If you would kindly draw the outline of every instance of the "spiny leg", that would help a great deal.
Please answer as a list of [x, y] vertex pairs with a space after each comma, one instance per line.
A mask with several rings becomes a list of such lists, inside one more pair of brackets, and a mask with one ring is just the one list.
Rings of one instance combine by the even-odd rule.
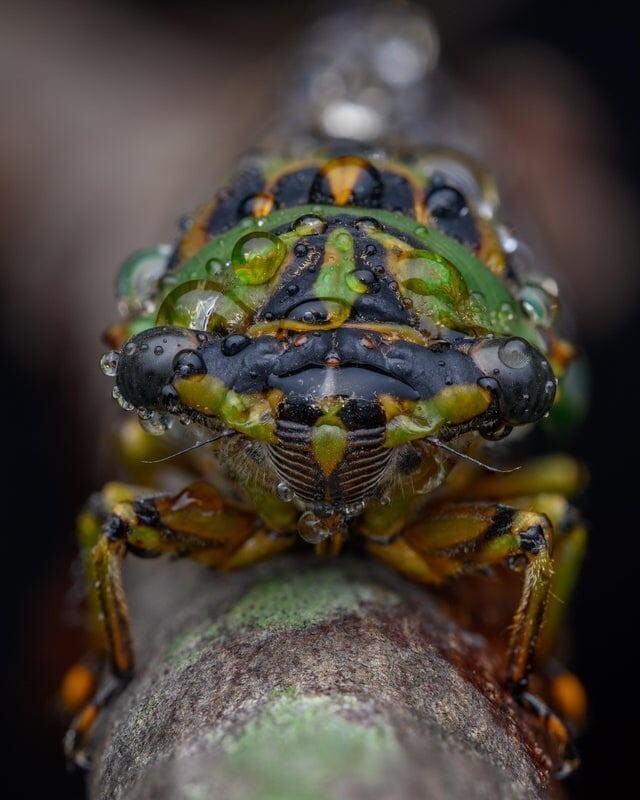
[[577, 581], [586, 546], [587, 532], [579, 514], [567, 499], [585, 488], [588, 480], [587, 471], [581, 463], [567, 455], [555, 454], [530, 460], [518, 471], [506, 474], [487, 474], [476, 471], [458, 495], [481, 500], [501, 500], [521, 509], [530, 509], [546, 515], [552, 523], [554, 531], [553, 563], [554, 571], [544, 623], [537, 645], [537, 660], [543, 666], [549, 692], [556, 708], [579, 728], [586, 719], [586, 694], [578, 678], [562, 667], [552, 658], [563, 653], [557, 653], [570, 598]]
[[102, 507], [95, 501], [84, 522], [88, 533], [85, 544], [85, 557], [93, 539], [97, 538], [86, 561], [90, 583], [89, 604], [91, 639], [99, 653], [108, 655], [113, 676], [75, 717], [65, 740], [67, 755], [80, 763], [84, 761], [81, 749], [99, 712], [134, 672], [134, 657], [129, 618], [121, 577], [122, 562], [127, 552], [145, 556], [156, 556], [164, 553], [189, 557], [204, 564], [221, 569], [234, 569], [271, 556], [289, 547], [295, 540], [295, 536], [273, 534], [260, 527], [255, 515], [224, 501], [212, 486], [199, 481], [175, 495], [140, 496], [141, 490], [119, 484], [109, 484], [101, 494]]
[[451, 503], [427, 509], [425, 519], [408, 527], [402, 536], [385, 545], [374, 542], [367, 543], [367, 550], [403, 572], [428, 583], [439, 583], [454, 575], [502, 562], [516, 568], [525, 562], [525, 573], [522, 594], [515, 614], [507, 653], [506, 682], [518, 701], [536, 713], [546, 728], [559, 743], [562, 751], [562, 772], [575, 766], [575, 756], [569, 734], [561, 720], [539, 700], [528, 693], [527, 688], [550, 589], [553, 570], [551, 555], [553, 530], [549, 518], [544, 514], [493, 503]]

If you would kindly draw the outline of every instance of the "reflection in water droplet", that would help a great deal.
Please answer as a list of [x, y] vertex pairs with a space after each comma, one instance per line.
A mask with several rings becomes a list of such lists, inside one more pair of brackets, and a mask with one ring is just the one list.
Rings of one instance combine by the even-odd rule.
[[139, 410], [139, 422], [141, 427], [149, 434], [155, 436], [159, 436], [165, 433], [169, 428], [173, 419], [165, 414], [158, 412], [152, 412], [147, 416], [142, 417]]
[[242, 283], [253, 285], [262, 285], [271, 279], [282, 263], [286, 254], [286, 246], [279, 238], [268, 232], [254, 232], [242, 237], [235, 245], [232, 252], [231, 262], [235, 273]]
[[156, 325], [174, 325], [195, 330], [216, 332], [240, 325], [244, 321], [245, 315], [235, 302], [220, 291], [216, 284], [206, 280], [187, 281], [177, 287], [165, 298], [160, 307], [156, 319]]
[[285, 482], [279, 482], [276, 488], [276, 493], [279, 499], [286, 503], [290, 502], [294, 499], [295, 495], [293, 489]]
[[380, 288], [378, 282], [374, 274], [369, 270], [358, 269], [350, 272], [346, 275], [345, 282], [349, 289], [355, 293], [362, 294], [368, 291], [373, 291], [374, 287]]
[[523, 340], [518, 338], [513, 338], [504, 343], [498, 350], [498, 355], [502, 363], [506, 366], [513, 369], [520, 369], [526, 367], [529, 363], [531, 359], [531, 354], [529, 345]]
[[501, 304], [500, 311], [501, 315], [509, 322], [513, 321], [515, 318], [515, 310], [513, 305], [509, 302], [505, 302]]
[[345, 507], [344, 512], [345, 516], [350, 517], [356, 516], [360, 514], [364, 511], [365, 507], [365, 501], [361, 500]]
[[306, 215], [299, 218], [294, 224], [295, 232], [299, 235], [312, 235], [324, 233], [326, 229], [327, 225], [326, 221], [320, 217], [312, 215]]
[[122, 266], [117, 281], [116, 294], [125, 313], [141, 309], [145, 302], [151, 302], [157, 289], [158, 283], [167, 269], [170, 261], [173, 248], [169, 245], [163, 244], [134, 253]]
[[550, 327], [556, 318], [558, 311], [557, 295], [553, 295], [545, 290], [542, 285], [532, 283], [524, 286], [520, 292], [521, 307], [526, 316], [535, 324], [544, 327]]
[[205, 270], [208, 274], [212, 275], [216, 275], [220, 273], [223, 268], [223, 264], [218, 259], [212, 258], [205, 263]]
[[101, 356], [100, 362], [100, 366], [104, 374], [110, 377], [115, 377], [120, 356], [118, 351], [113, 350]]
[[122, 408], [127, 411], [131, 411], [135, 410], [135, 406], [129, 402], [125, 400], [117, 386], [114, 386], [112, 392], [113, 397], [120, 406]]
[[331, 536], [331, 531], [323, 526], [321, 521], [312, 511], [307, 511], [301, 515], [298, 521], [298, 532], [302, 539], [312, 544], [316, 544]]
[[364, 218], [360, 218], [356, 220], [355, 225], [356, 229], [362, 233], [373, 233], [381, 230], [381, 226], [379, 222], [372, 218], [366, 217]]

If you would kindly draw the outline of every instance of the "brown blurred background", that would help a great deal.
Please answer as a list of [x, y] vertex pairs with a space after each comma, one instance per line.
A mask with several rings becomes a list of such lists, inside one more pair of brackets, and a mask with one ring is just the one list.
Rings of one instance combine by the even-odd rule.
[[[212, 195], [243, 150], [257, 146], [277, 123], [278, 97], [289, 81], [289, 56], [303, 29], [328, 3], [251, 3], [98, 2], [25, 0], [0, 8], [0, 251], [6, 412], [5, 455], [8, 483], [4, 578], [9, 643], [5, 677], [6, 723], [11, 741], [9, 769], [25, 777], [23, 796], [80, 797], [81, 781], [66, 776], [59, 752], [60, 732], [53, 699], [58, 679], [82, 648], [68, 599], [74, 515], [89, 492], [116, 473], [108, 451], [108, 433], [118, 414], [99, 369], [100, 333], [115, 316], [112, 288], [118, 265], [134, 249], [173, 238], [177, 219]], [[586, 681], [592, 702], [591, 725], [581, 744], [585, 764], [570, 786], [572, 797], [597, 797], [631, 772], [636, 749], [639, 706], [628, 650], [637, 621], [634, 497], [638, 494], [633, 457], [640, 444], [637, 421], [639, 314], [639, 118], [636, 96], [638, 37], [619, 0], [610, 0], [604, 13], [592, 16], [584, 6], [522, 0], [492, 0], [479, 4], [439, 0], [427, 4], [441, 33], [445, 67], [480, 110], [487, 161], [504, 189], [508, 214], [561, 283], [594, 376], [591, 415], [570, 448], [588, 462], [594, 481], [581, 506], [593, 526], [590, 550], [573, 611], [574, 653], [572, 666]]]

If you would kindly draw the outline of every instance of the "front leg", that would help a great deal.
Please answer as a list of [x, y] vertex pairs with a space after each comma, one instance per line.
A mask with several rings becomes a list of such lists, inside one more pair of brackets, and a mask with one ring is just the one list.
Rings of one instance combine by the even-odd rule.
[[427, 509], [423, 520], [408, 527], [401, 536], [386, 544], [369, 541], [366, 549], [402, 572], [427, 583], [440, 583], [450, 577], [504, 561], [515, 570], [524, 566], [525, 574], [521, 598], [514, 616], [507, 656], [505, 679], [517, 700], [535, 713], [558, 742], [562, 751], [562, 772], [571, 768], [575, 759], [569, 735], [563, 722], [540, 701], [527, 692], [529, 678], [533, 665], [537, 642], [541, 630], [553, 575], [552, 552], [553, 529], [548, 516], [529, 510], [523, 510], [499, 504], [466, 502], [446, 504]]
[[135, 663], [129, 616], [121, 576], [122, 561], [128, 552], [146, 557], [166, 554], [189, 557], [206, 565], [221, 569], [232, 569], [266, 558], [289, 547], [295, 540], [294, 534], [278, 534], [265, 530], [255, 515], [222, 499], [218, 492], [208, 484], [199, 481], [176, 495], [141, 496], [141, 491], [121, 484], [109, 484], [82, 515], [79, 524], [89, 585], [89, 622], [93, 648], [98, 660], [107, 656], [112, 673], [104, 686], [91, 698], [76, 698], [76, 705], [84, 705], [73, 721], [65, 741], [66, 754], [80, 764], [84, 759], [82, 751], [98, 713], [133, 674]]

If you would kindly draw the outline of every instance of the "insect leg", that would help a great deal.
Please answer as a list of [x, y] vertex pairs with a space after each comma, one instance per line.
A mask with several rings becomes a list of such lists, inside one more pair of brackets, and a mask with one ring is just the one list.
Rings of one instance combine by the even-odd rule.
[[427, 509], [423, 520], [408, 527], [401, 536], [388, 544], [368, 543], [366, 548], [378, 557], [413, 577], [428, 583], [439, 583], [451, 576], [497, 563], [504, 562], [517, 569], [524, 565], [525, 573], [522, 593], [514, 618], [507, 656], [506, 682], [518, 700], [537, 715], [559, 743], [563, 754], [563, 769], [574, 765], [575, 759], [569, 735], [563, 721], [539, 700], [527, 692], [529, 678], [543, 621], [553, 573], [551, 553], [553, 528], [546, 514], [493, 503], [451, 503]]
[[74, 720], [66, 738], [67, 755], [82, 763], [82, 750], [91, 727], [100, 710], [134, 672], [134, 655], [128, 611], [121, 578], [122, 561], [128, 552], [148, 557], [169, 554], [188, 557], [215, 568], [232, 569], [266, 558], [289, 547], [296, 540], [293, 535], [272, 535], [259, 524], [255, 515], [223, 500], [214, 488], [202, 481], [191, 485], [176, 495], [145, 496], [145, 490], [110, 483], [101, 494], [103, 508], [98, 510], [94, 499], [93, 525], [87, 525], [90, 535], [99, 530], [86, 567], [90, 583], [89, 610], [93, 645], [109, 658], [113, 679], [87, 703]]

